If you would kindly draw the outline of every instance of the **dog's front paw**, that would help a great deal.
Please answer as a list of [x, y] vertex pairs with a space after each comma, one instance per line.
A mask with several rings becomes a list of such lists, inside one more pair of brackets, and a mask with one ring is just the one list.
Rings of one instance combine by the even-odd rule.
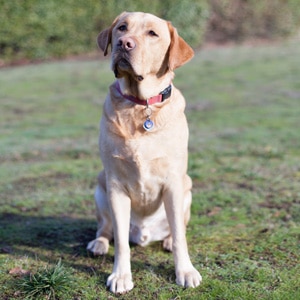
[[95, 256], [103, 255], [107, 253], [109, 248], [109, 243], [108, 239], [107, 239], [103, 237], [100, 237], [88, 243], [87, 250], [91, 251]]
[[193, 267], [187, 270], [184, 270], [176, 272], [176, 283], [179, 285], [186, 287], [190, 287], [194, 288], [200, 285], [202, 278], [199, 272]]
[[110, 291], [116, 294], [123, 294], [129, 291], [133, 288], [134, 284], [133, 283], [131, 274], [117, 275], [119, 274], [113, 273], [108, 277], [107, 284], [107, 286], [110, 287]]

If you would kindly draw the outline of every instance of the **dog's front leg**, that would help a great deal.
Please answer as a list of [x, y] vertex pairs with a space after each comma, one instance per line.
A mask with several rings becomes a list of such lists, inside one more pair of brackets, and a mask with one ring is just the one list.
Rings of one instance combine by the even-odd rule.
[[109, 193], [110, 205], [113, 223], [114, 236], [115, 254], [113, 272], [109, 277], [106, 285], [110, 287], [110, 291], [114, 293], [118, 293], [122, 294], [127, 292], [133, 288], [133, 284], [131, 271], [130, 258], [129, 235], [130, 217], [131, 203], [130, 199], [124, 192], [119, 189], [111, 187]]
[[187, 243], [185, 234], [184, 209], [183, 201], [184, 197], [184, 193], [182, 187], [178, 186], [172, 186], [172, 189], [170, 188], [165, 191], [163, 198], [167, 216], [173, 240], [172, 249], [174, 257], [176, 276], [176, 284], [186, 287], [195, 287], [199, 285], [202, 279], [200, 273], [196, 270], [192, 264], [189, 256], [188, 251]]

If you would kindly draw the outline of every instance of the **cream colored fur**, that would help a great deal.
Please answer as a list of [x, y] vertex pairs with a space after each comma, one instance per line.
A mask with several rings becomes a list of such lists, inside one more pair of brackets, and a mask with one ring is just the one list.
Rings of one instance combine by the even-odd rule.
[[[196, 287], [201, 283], [201, 277], [190, 261], [185, 234], [185, 230], [190, 216], [191, 194], [192, 184], [187, 172], [188, 127], [184, 112], [185, 101], [180, 91], [172, 85], [171, 96], [163, 102], [151, 105], [152, 114], [151, 118], [155, 124], [153, 130], [149, 132], [145, 131], [142, 125], [145, 120], [145, 107], [125, 99], [117, 90], [114, 82], [105, 101], [100, 128], [100, 153], [104, 169], [99, 175], [95, 196], [97, 212], [98, 228], [96, 239], [88, 243], [88, 249], [96, 255], [102, 255], [108, 253], [109, 243], [114, 238], [115, 256], [113, 271], [109, 277], [107, 283], [113, 293], [125, 293], [133, 288], [130, 260], [130, 252], [129, 241], [145, 246], [152, 241], [163, 240], [164, 249], [173, 251], [177, 284], [187, 287]], [[150, 14], [138, 13], [123, 13], [115, 19], [111, 27], [101, 32], [98, 38], [99, 47], [107, 54], [110, 44], [112, 48], [112, 67], [123, 94], [129, 95], [144, 99], [157, 95], [172, 83], [174, 75], [173, 71], [192, 58], [194, 52], [177, 33], [176, 29], [168, 22]]]

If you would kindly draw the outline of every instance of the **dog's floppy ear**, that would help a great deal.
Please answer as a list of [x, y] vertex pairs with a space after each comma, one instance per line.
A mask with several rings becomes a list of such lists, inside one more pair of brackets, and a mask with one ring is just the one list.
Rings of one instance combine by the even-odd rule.
[[127, 12], [124, 12], [117, 16], [110, 27], [106, 29], [101, 32], [100, 33], [97, 38], [97, 43], [100, 49], [104, 52], [104, 56], [106, 56], [108, 52], [108, 48], [111, 43], [112, 35], [113, 28], [114, 28], [116, 24], [119, 20], [121, 16], [122, 16]]
[[111, 33], [112, 29], [110, 28], [108, 28], [104, 30], [98, 35], [97, 40], [98, 47], [104, 52], [104, 56], [108, 55], [107, 54], [108, 48], [111, 42]]
[[169, 32], [170, 30], [171, 41], [169, 51], [169, 70], [173, 70], [179, 67], [190, 60], [194, 55], [194, 51], [193, 50], [178, 34], [176, 28], [174, 28], [170, 22], [168, 22]]

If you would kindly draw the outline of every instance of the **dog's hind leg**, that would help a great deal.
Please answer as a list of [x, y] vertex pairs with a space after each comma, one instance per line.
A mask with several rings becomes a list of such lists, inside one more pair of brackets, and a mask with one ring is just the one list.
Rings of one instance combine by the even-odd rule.
[[96, 239], [88, 243], [87, 249], [92, 252], [95, 256], [107, 254], [109, 247], [109, 242], [112, 238], [113, 234], [112, 220], [111, 219], [110, 210], [107, 202], [105, 174], [103, 170], [98, 177], [98, 186], [96, 187], [95, 194], [96, 212], [98, 227], [96, 235]]

